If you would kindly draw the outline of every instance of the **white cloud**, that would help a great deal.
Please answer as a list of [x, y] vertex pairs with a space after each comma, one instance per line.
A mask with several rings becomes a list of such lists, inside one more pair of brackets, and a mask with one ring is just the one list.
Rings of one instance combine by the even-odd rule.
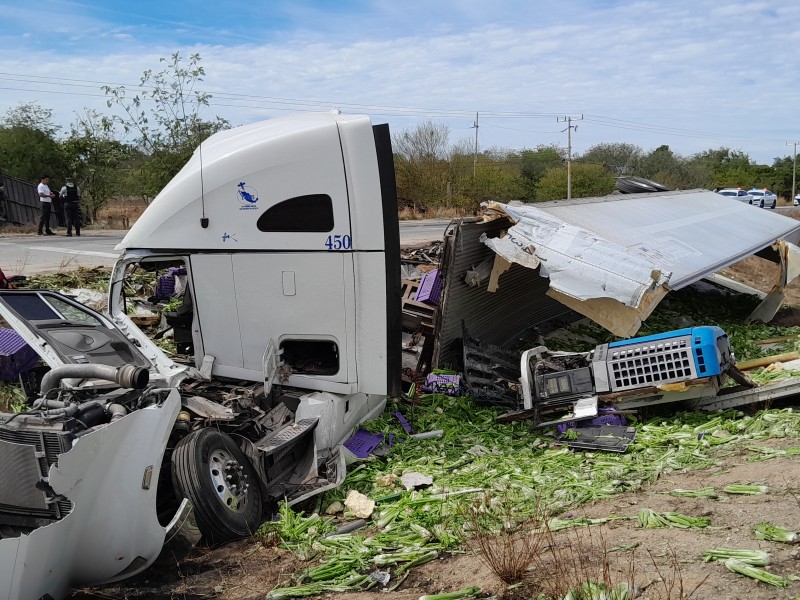
[[[471, 135], [475, 111], [481, 111], [480, 145], [517, 147], [566, 142], [554, 115], [588, 115], [573, 138], [578, 150], [603, 141], [627, 141], [651, 148], [664, 143], [685, 154], [716, 146], [740, 147], [762, 162], [787, 153], [783, 141], [800, 137], [796, 108], [800, 103], [800, 73], [795, 69], [796, 53], [778, 43], [800, 29], [800, 8], [776, 0], [748, 3], [706, 0], [670, 2], [597, 2], [573, 0], [557, 7], [537, 9], [535, 2], [501, 2], [496, 6], [477, 1], [429, 3], [380, 0], [364, 7], [364, 14], [323, 12], [295, 2], [270, 19], [286, 19], [298, 25], [262, 36], [257, 22], [236, 32], [223, 23], [185, 24], [175, 36], [195, 35], [195, 42], [183, 45], [168, 36], [152, 42], [152, 28], [163, 22], [109, 23], [106, 13], [76, 15], [84, 34], [80, 40], [45, 47], [35, 38], [20, 52], [20, 38], [0, 37], [0, 71], [135, 85], [144, 69], [160, 69], [158, 58], [176, 52], [200, 52], [207, 75], [203, 87], [215, 93], [213, 111], [237, 124], [301, 109], [327, 110], [336, 104], [348, 112], [366, 112], [397, 127], [412, 127], [417, 120], [444, 120], [453, 130], [455, 138]], [[21, 101], [35, 100], [54, 110], [65, 123], [83, 106], [107, 110], [97, 83], [78, 88], [50, 84], [50, 91], [81, 92], [84, 96], [2, 89], [0, 113]], [[42, 90], [45, 86], [20, 83], [0, 74], [0, 87]], [[246, 101], [231, 94], [273, 98], [271, 102]], [[526, 113], [529, 118], [513, 118], [507, 113]], [[13, 16], [22, 23], [21, 8]]]

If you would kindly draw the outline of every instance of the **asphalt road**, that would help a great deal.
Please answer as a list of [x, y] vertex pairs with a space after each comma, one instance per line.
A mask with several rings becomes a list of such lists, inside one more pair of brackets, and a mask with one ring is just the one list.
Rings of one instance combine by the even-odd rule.
[[[126, 231], [100, 230], [83, 230], [81, 237], [65, 237], [62, 229], [54, 236], [39, 236], [35, 234], [10, 234], [0, 235], [0, 266], [7, 275], [28, 275], [74, 269], [78, 267], [111, 267], [119, 254], [114, 248], [124, 237]], [[400, 225], [401, 245], [408, 246], [423, 244], [441, 239], [449, 221], [445, 220], [421, 220], [419, 221], [402, 221]]]

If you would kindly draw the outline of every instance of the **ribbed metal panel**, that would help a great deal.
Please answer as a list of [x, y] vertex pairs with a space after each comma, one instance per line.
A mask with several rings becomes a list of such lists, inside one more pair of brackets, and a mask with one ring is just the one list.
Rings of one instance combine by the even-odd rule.
[[[57, 464], [58, 455], [70, 450], [70, 442], [62, 435], [55, 431], [46, 431], [34, 429], [16, 429], [9, 427], [0, 427], [0, 442], [6, 442], [3, 447], [8, 448], [11, 444], [27, 446], [39, 454], [38, 461], [38, 478], [46, 478], [52, 465]], [[66, 498], [53, 503], [49, 503], [43, 508], [36, 502], [29, 502], [30, 498], [23, 494], [19, 494], [13, 504], [0, 503], [0, 524], [6, 516], [24, 516], [54, 520], [62, 518], [71, 511], [72, 503]], [[34, 494], [33, 490], [28, 490], [28, 494]], [[11, 480], [7, 484], [12, 485]], [[28, 479], [24, 481], [29, 483]]]
[[544, 326], [547, 322], [575, 314], [562, 304], [546, 296], [549, 280], [539, 276], [539, 272], [515, 264], [499, 278], [499, 287], [495, 293], [486, 292], [488, 280], [479, 286], [471, 287], [464, 282], [465, 273], [488, 258], [494, 259], [495, 253], [478, 239], [484, 233], [491, 237], [510, 227], [511, 223], [503, 218], [488, 223], [464, 221], [456, 222], [446, 237], [442, 268], [445, 283], [437, 321], [438, 339], [433, 362], [434, 366], [459, 365], [461, 360], [462, 321], [471, 336], [485, 343], [501, 346], [515, 339], [530, 328]]
[[[0, 181], [3, 187], [3, 193], [0, 197], [0, 217], [4, 218], [6, 222], [18, 225], [29, 224], [37, 224], [40, 216], [40, 202], [36, 193], [37, 185], [0, 173]], [[51, 227], [57, 226], [56, 216], [51, 213]]]

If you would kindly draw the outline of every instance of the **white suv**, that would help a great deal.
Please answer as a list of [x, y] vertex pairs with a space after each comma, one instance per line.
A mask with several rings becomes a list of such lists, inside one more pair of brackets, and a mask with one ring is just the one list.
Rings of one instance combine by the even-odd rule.
[[753, 205], [753, 197], [746, 191], [740, 188], [725, 188], [718, 191], [718, 193], [724, 196], [731, 197], [743, 202]]

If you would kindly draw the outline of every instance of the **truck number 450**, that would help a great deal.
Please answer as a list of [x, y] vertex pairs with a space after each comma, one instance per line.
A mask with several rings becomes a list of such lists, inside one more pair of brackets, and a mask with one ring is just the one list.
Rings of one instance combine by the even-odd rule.
[[350, 235], [332, 235], [327, 237], [325, 245], [328, 250], [350, 250], [352, 242]]

